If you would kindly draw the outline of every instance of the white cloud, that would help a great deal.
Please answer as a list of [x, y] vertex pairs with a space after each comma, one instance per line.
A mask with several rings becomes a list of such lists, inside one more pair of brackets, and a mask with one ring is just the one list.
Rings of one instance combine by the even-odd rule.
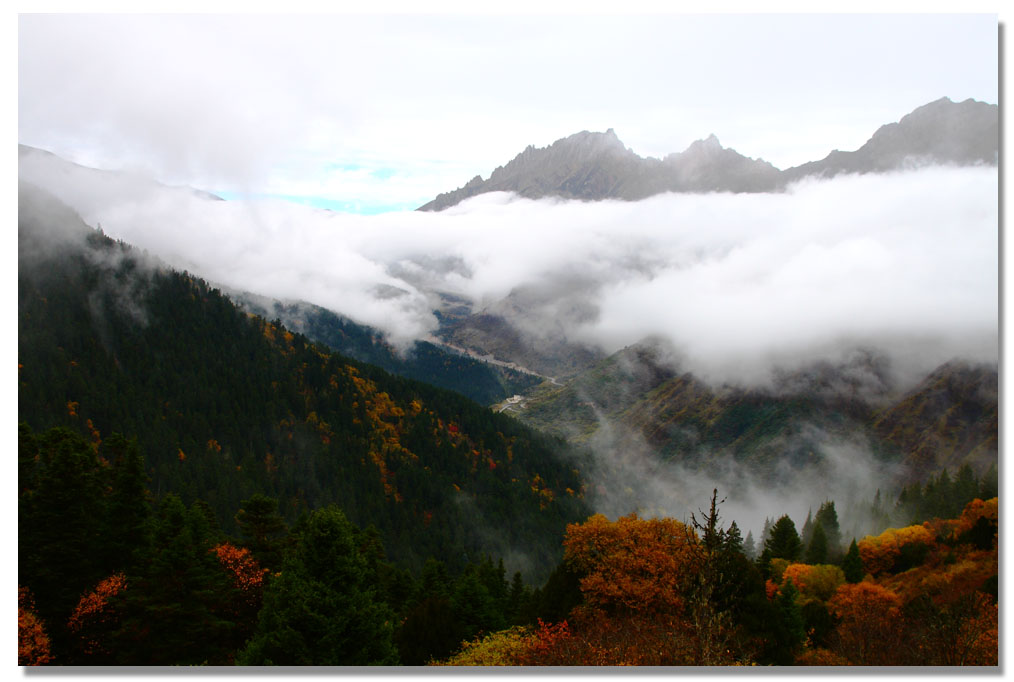
[[[792, 362], [840, 350], [842, 344], [879, 346], [899, 357], [932, 365], [955, 355], [996, 360], [998, 332], [998, 189], [996, 168], [932, 168], [887, 175], [846, 176], [828, 181], [807, 181], [781, 194], [660, 195], [640, 202], [529, 200], [503, 193], [483, 194], [440, 213], [407, 212], [357, 216], [307, 208], [279, 201], [213, 201], [184, 190], [169, 190], [130, 176], [97, 173], [32, 153], [21, 160], [20, 176], [49, 189], [105, 231], [223, 285], [272, 296], [308, 300], [383, 329], [398, 343], [432, 332], [438, 292], [456, 293], [510, 315], [523, 330], [559, 333], [599, 345], [608, 353], [652, 334], [670, 339], [696, 371], [723, 379], [761, 380], [772, 362]], [[510, 295], [523, 311], [498, 302]]]

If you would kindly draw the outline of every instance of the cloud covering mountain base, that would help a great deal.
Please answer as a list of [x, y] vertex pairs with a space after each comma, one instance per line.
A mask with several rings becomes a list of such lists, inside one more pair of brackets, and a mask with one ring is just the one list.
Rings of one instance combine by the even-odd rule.
[[998, 336], [998, 185], [996, 168], [931, 167], [883, 175], [854, 175], [804, 182], [774, 194], [664, 194], [637, 202], [528, 200], [504, 193], [483, 194], [439, 213], [405, 212], [366, 216], [343, 214], [276, 201], [220, 201], [188, 189], [168, 188], [137, 177], [82, 168], [35, 149], [21, 153], [19, 175], [54, 194], [108, 234], [154, 252], [171, 264], [227, 286], [277, 298], [309, 301], [383, 330], [396, 345], [435, 332], [441, 292], [471, 299], [475, 310], [493, 309], [535, 339], [544, 336], [583, 342], [609, 353], [651, 335], [668, 339], [681, 355], [681, 366], [715, 381], [766, 382], [772, 366], [798, 365], [857, 346], [875, 347], [917, 375], [954, 356], [995, 362]]

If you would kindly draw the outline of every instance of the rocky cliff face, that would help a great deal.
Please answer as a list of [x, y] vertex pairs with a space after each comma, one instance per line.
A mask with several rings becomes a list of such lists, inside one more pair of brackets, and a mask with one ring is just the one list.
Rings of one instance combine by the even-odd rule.
[[548, 196], [584, 200], [620, 199], [635, 200], [666, 192], [772, 192], [806, 176], [830, 177], [842, 173], [880, 172], [924, 164], [997, 164], [999, 144], [998, 106], [972, 100], [956, 103], [945, 97], [916, 109], [897, 122], [882, 126], [861, 149], [852, 152], [832, 151], [826, 158], [782, 171], [765, 161], [746, 157], [735, 150], [723, 147], [715, 135], [693, 142], [685, 151], [668, 155], [663, 159], [643, 158], [626, 148], [611, 128], [604, 133], [582, 131], [542, 148], [529, 147], [506, 165], [497, 168], [486, 181], [478, 175], [461, 188], [439, 195], [419, 210], [438, 211], [485, 192], [508, 191], [532, 199]]

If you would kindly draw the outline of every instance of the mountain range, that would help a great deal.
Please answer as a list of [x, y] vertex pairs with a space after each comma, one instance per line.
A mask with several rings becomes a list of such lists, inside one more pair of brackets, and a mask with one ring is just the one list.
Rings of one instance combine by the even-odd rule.
[[612, 128], [603, 133], [583, 131], [559, 140], [544, 148], [528, 147], [507, 164], [496, 168], [486, 180], [478, 175], [458, 189], [441, 194], [417, 210], [440, 211], [478, 194], [499, 191], [513, 192], [526, 198], [557, 197], [590, 201], [608, 199], [635, 200], [666, 192], [770, 192], [783, 190], [788, 184], [809, 176], [829, 177], [842, 173], [884, 172], [920, 164], [997, 165], [999, 150], [999, 106], [971, 100], [956, 103], [945, 97], [918, 108], [896, 122], [881, 126], [859, 150], [848, 152], [833, 150], [826, 158], [782, 170], [763, 160], [746, 157], [735, 150], [723, 147], [714, 134], [662, 159], [641, 157], [623, 145]]

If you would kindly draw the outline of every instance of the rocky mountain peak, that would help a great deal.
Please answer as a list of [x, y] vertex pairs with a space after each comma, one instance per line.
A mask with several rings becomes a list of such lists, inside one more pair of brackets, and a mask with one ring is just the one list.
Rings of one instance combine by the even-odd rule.
[[865, 145], [855, 152], [835, 151], [823, 159], [782, 171], [765, 161], [744, 156], [732, 148], [724, 148], [715, 133], [691, 143], [683, 152], [669, 154], [661, 160], [641, 157], [623, 145], [612, 127], [603, 132], [580, 131], [540, 149], [530, 145], [505, 166], [498, 167], [485, 182], [478, 176], [459, 189], [438, 196], [419, 210], [440, 210], [483, 192], [509, 191], [531, 199], [547, 196], [586, 200], [617, 199], [636, 200], [664, 192], [774, 192], [805, 176], [832, 176], [842, 173], [881, 172], [923, 164], [996, 165], [998, 161], [998, 106], [969, 99], [957, 104], [944, 96], [877, 130]]
[[691, 144], [688, 150], [693, 149], [713, 151], [722, 150], [723, 148], [717, 136], [712, 132], [706, 139], [698, 140]]

